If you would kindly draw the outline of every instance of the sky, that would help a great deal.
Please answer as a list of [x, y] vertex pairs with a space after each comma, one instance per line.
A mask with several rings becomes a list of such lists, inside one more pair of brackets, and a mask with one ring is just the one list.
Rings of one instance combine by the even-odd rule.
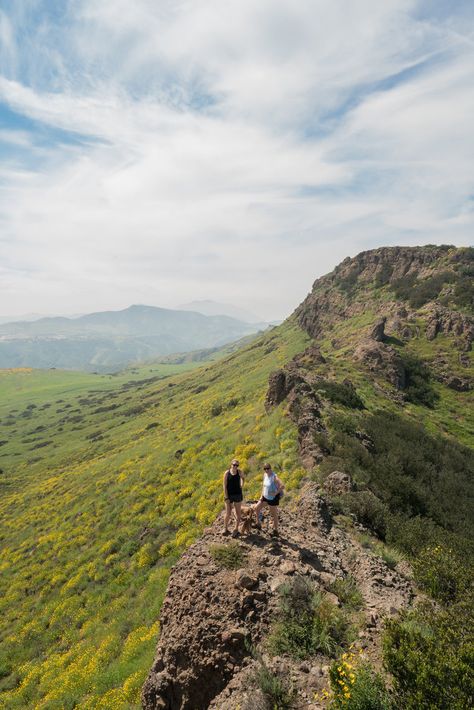
[[460, 246], [473, 244], [474, 200], [474, 2], [470, 0], [258, 0], [0, 0], [0, 315], [75, 313], [122, 308], [138, 303], [172, 308], [183, 302], [206, 299], [237, 304], [267, 319], [285, 318], [299, 304], [317, 277], [333, 269], [344, 257], [384, 245], [453, 244]]

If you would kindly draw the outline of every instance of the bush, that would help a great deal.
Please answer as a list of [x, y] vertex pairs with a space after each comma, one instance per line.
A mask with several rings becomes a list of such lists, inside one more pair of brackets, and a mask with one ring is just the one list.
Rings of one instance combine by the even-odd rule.
[[260, 689], [264, 696], [266, 701], [268, 710], [289, 710], [293, 705], [293, 695], [286, 682], [267, 668], [265, 664], [261, 661], [260, 665], [254, 675], [253, 680]]
[[246, 556], [243, 550], [239, 544], [234, 542], [227, 544], [218, 544], [210, 547], [210, 552], [211, 556], [218, 566], [228, 569], [238, 569], [242, 567], [245, 561]]
[[368, 663], [360, 662], [354, 654], [343, 654], [342, 658], [334, 662], [330, 668], [330, 680], [333, 697], [329, 707], [335, 710], [389, 710], [393, 707], [391, 699], [381, 675], [375, 672]]
[[365, 408], [364, 404], [353, 385], [345, 382], [341, 383], [328, 380], [322, 380], [317, 382], [316, 388], [317, 392], [328, 399], [332, 402], [353, 409], [363, 409]]
[[396, 297], [408, 301], [412, 307], [418, 308], [424, 305], [424, 304], [437, 298], [444, 285], [453, 282], [456, 277], [453, 271], [446, 271], [421, 280], [416, 279], [415, 275], [408, 275], [394, 282], [393, 287]]
[[380, 500], [376, 495], [369, 490], [363, 490], [345, 494], [340, 498], [343, 510], [347, 514], [353, 514], [360, 523], [372, 531], [381, 539], [385, 539], [386, 531], [386, 521], [388, 513], [388, 509]]
[[470, 567], [465, 560], [461, 560], [452, 548], [440, 544], [428, 547], [413, 561], [413, 569], [415, 579], [422, 589], [427, 592], [435, 599], [444, 603], [448, 603], [456, 600], [467, 590], [470, 579]]
[[269, 638], [269, 647], [274, 654], [287, 653], [293, 657], [302, 659], [319, 652], [329, 656], [335, 656], [342, 647], [350, 642], [352, 630], [347, 615], [341, 610], [332, 604], [327, 598], [316, 592], [312, 584], [302, 577], [297, 577], [281, 589], [280, 605], [281, 609], [281, 619], [275, 626]]
[[330, 591], [336, 595], [342, 604], [351, 609], [355, 610], [360, 609], [363, 605], [364, 600], [362, 595], [357, 586], [355, 579], [350, 574], [345, 577], [336, 579], [330, 586]]
[[393, 675], [397, 706], [406, 710], [432, 710], [436, 709], [463, 710], [473, 706], [474, 694], [474, 628], [472, 611], [474, 599], [472, 595], [447, 609], [437, 609], [431, 604], [426, 604], [413, 611], [403, 613], [400, 618], [387, 620], [384, 641], [384, 661], [388, 671]]
[[431, 384], [431, 374], [429, 368], [425, 363], [414, 356], [403, 352], [402, 357], [406, 380], [404, 391], [407, 400], [415, 404], [418, 404], [433, 408], [436, 403], [439, 399], [439, 395], [433, 388]]

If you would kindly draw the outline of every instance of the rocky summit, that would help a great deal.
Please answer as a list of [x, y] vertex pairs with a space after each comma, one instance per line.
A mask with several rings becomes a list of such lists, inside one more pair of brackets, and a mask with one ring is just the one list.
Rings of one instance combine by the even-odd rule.
[[[383, 619], [412, 604], [415, 595], [405, 562], [394, 570], [361, 545], [354, 536], [333, 520], [324, 497], [314, 483], [308, 483], [302, 489], [298, 497], [282, 511], [280, 536], [274, 539], [266, 527], [261, 531], [254, 529], [231, 545], [238, 547], [240, 563], [237, 569], [227, 569], [219, 564], [212, 553], [227, 542], [222, 533], [223, 521], [222, 514], [186, 552], [172, 571], [160, 618], [161, 635], [153, 665], [143, 690], [143, 707], [147, 710], [204, 710], [209, 707], [215, 710], [253, 710], [267, 707], [265, 698], [254, 679], [262, 662], [271, 670], [290, 679], [295, 695], [294, 708], [322, 708], [317, 696], [327, 682], [328, 660], [322, 654], [303, 662], [280, 656], [270, 657], [265, 649], [265, 640], [279, 615], [280, 589], [299, 576], [306, 579], [336, 607], [342, 603], [334, 592], [334, 583], [351, 575], [364, 598], [358, 611], [359, 627], [356, 644], [365, 657], [379, 664], [381, 627]], [[336, 471], [328, 485], [349, 485]], [[260, 648], [264, 658], [256, 657], [255, 649]]]

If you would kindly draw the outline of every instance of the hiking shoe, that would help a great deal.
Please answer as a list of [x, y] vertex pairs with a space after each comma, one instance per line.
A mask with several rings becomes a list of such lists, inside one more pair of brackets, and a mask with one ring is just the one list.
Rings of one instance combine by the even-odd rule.
[[238, 530], [234, 530], [232, 533], [232, 537], [235, 538], [239, 537], [240, 536], [240, 532]]
[[225, 529], [222, 534], [225, 536], [229, 536], [231, 534], [229, 530]]
[[279, 532], [277, 530], [273, 530], [270, 535], [272, 536], [270, 537], [279, 537]]

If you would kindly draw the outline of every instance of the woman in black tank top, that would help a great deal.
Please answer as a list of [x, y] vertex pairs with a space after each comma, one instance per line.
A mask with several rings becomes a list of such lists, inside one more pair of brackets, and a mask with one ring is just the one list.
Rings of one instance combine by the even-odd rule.
[[225, 519], [225, 525], [224, 534], [228, 536], [229, 532], [228, 527], [232, 511], [232, 506], [234, 506], [236, 519], [235, 528], [233, 532], [233, 536], [237, 536], [241, 517], [241, 504], [243, 499], [242, 488], [244, 479], [241, 471], [238, 467], [240, 463], [234, 459], [231, 464], [230, 468], [224, 473], [223, 482], [224, 496], [226, 508]]

